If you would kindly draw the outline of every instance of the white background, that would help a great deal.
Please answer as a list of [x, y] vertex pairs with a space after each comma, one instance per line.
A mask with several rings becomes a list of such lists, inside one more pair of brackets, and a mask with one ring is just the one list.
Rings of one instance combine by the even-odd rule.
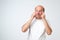
[[22, 26], [27, 20], [31, 15], [33, 13], [34, 9], [35, 6], [39, 5], [43, 5], [45, 7], [46, 13], [45, 11], [46, 16], [49, 21], [50, 26], [51, 24], [52, 31], [53, 29], [52, 35], [48, 36], [47, 39], [48, 40], [60, 40], [60, 18], [59, 20], [60, 16], [60, 0], [0, 0], [0, 40], [25, 40], [27, 37], [28, 31], [24, 33], [21, 32], [21, 28]]

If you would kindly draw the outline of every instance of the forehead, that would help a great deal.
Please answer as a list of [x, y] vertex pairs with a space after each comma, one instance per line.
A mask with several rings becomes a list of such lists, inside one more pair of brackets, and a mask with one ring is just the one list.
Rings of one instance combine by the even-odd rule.
[[36, 5], [35, 10], [42, 10], [43, 8], [43, 6], [39, 6], [41, 5], [37, 6]]

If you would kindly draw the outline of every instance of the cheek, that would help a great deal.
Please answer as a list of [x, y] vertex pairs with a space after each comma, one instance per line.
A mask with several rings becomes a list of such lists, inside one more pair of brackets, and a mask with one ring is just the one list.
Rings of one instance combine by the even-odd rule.
[[35, 12], [35, 15], [38, 15], [38, 12]]
[[38, 13], [35, 13], [35, 16], [38, 16]]

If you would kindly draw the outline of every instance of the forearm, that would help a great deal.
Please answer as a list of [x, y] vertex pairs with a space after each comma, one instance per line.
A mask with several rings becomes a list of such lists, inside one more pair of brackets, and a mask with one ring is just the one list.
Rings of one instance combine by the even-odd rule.
[[29, 20], [23, 25], [22, 30], [24, 32], [29, 28], [31, 23], [33, 19], [32, 15]]
[[42, 19], [45, 26], [46, 31], [49, 36], [52, 32], [52, 30], [49, 25], [46, 19]]

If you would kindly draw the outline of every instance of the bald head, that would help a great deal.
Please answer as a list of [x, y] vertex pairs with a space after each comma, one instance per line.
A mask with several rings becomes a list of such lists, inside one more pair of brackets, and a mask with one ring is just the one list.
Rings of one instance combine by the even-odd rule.
[[44, 12], [45, 12], [45, 8], [41, 5], [39, 5], [35, 7], [35, 10], [40, 9]]

